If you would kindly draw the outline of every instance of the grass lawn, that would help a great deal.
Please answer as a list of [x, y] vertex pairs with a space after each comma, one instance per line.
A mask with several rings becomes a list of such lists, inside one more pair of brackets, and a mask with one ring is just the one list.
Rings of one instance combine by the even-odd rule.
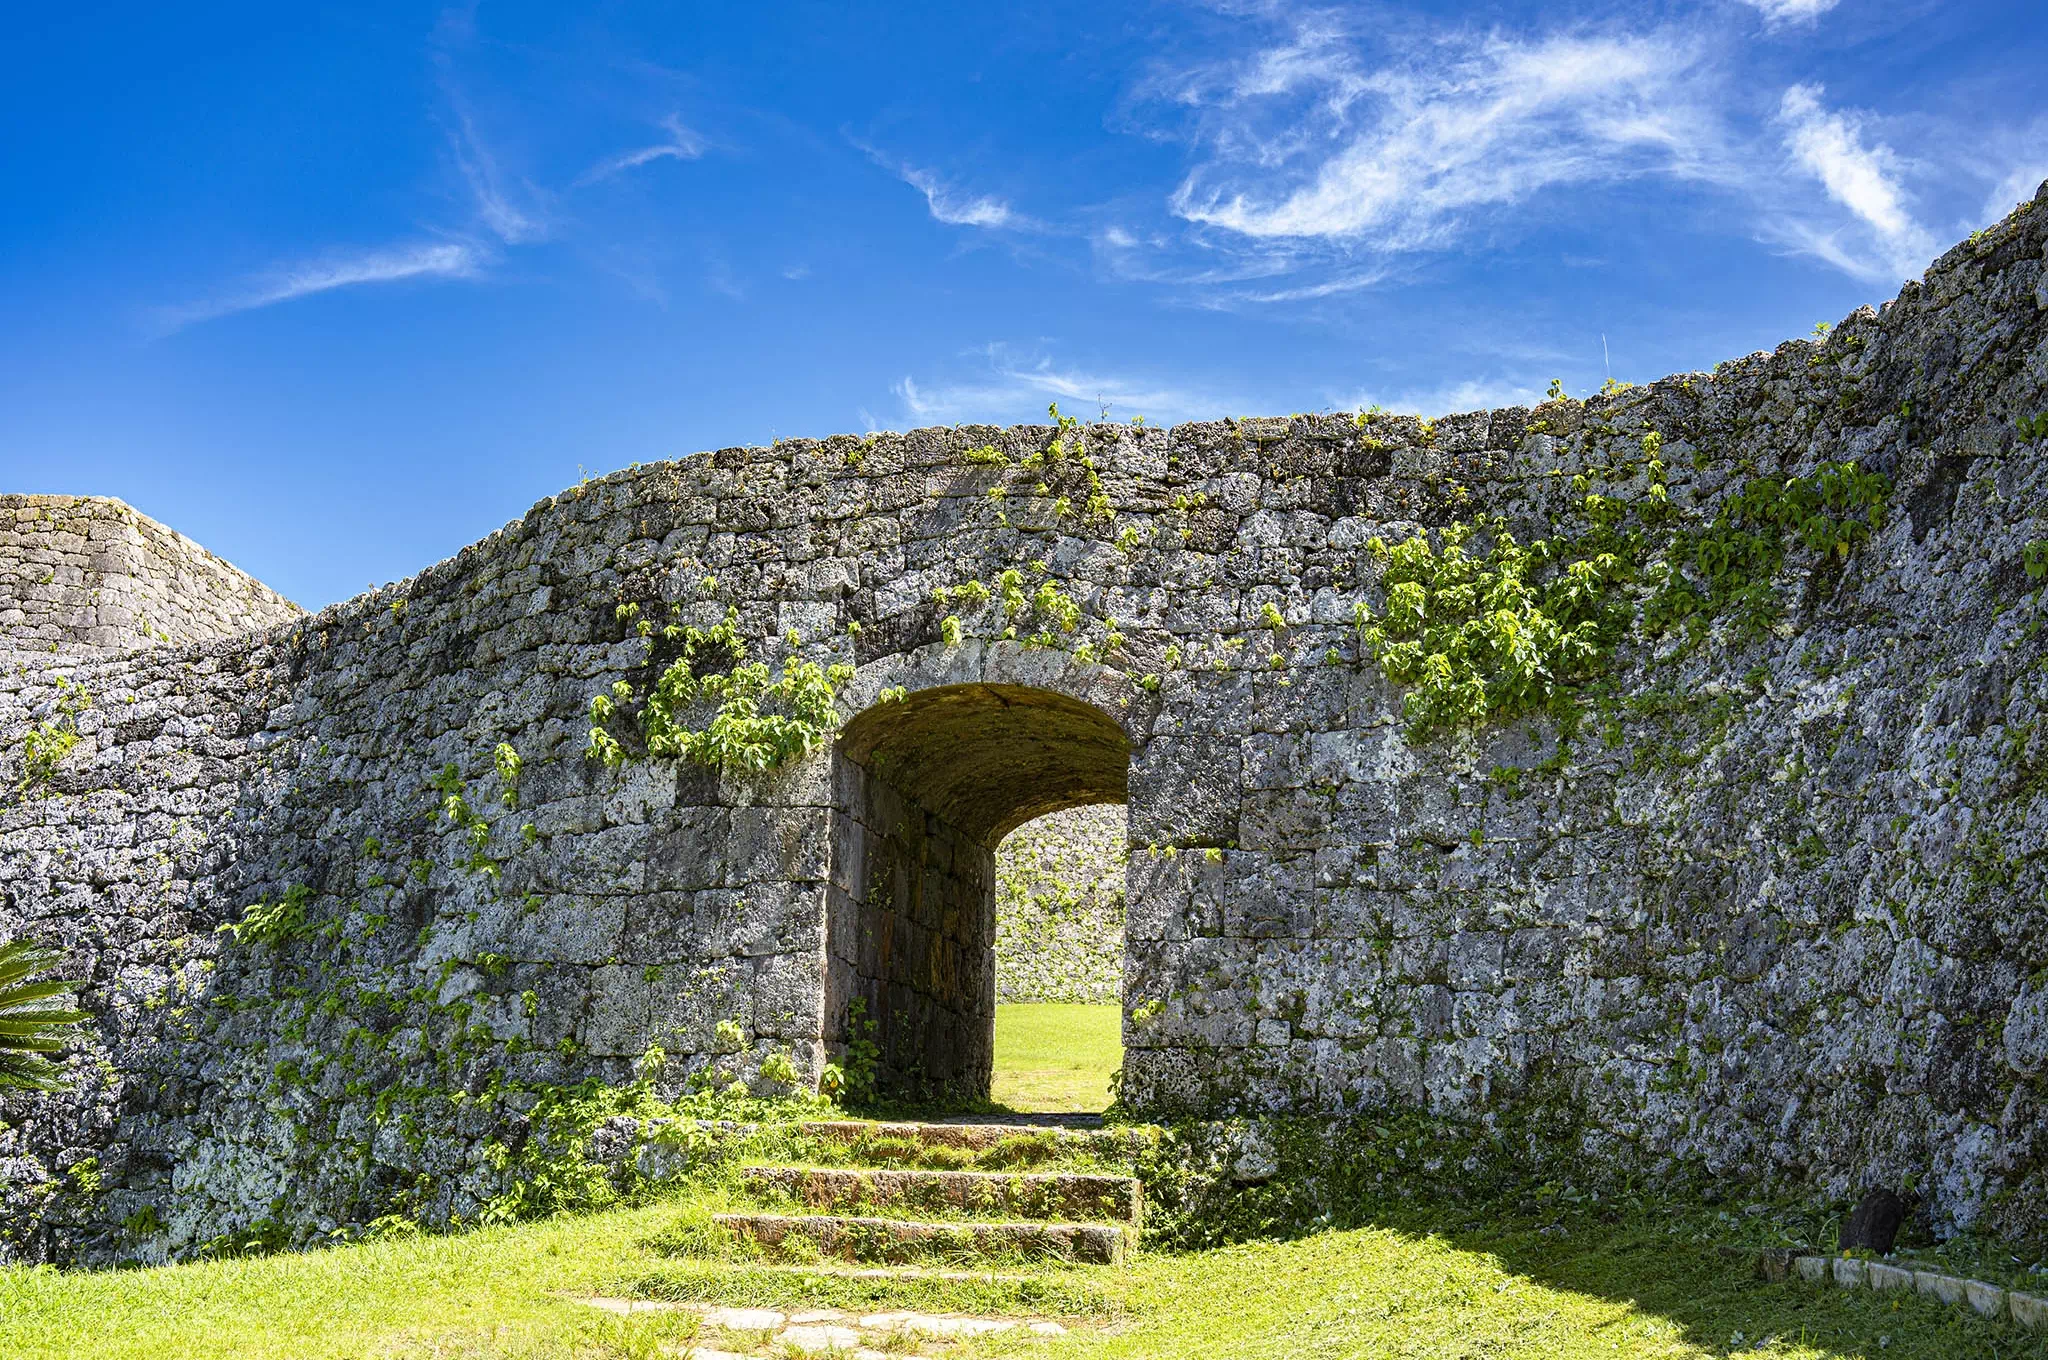
[[1100, 1112], [1108, 1105], [1110, 1077], [1121, 1064], [1121, 1008], [1115, 1005], [1061, 1004], [999, 1004], [995, 1021], [992, 1101], [1019, 1112]]
[[[1591, 1208], [1488, 1212], [1467, 1204], [1401, 1203], [1351, 1229], [1188, 1253], [1139, 1252], [1125, 1268], [1007, 1265], [1001, 1277], [887, 1279], [794, 1272], [730, 1258], [708, 1215], [731, 1204], [732, 1187], [713, 1177], [679, 1197], [648, 1205], [435, 1237], [420, 1236], [267, 1257], [122, 1271], [0, 1268], [0, 1360], [325, 1360], [365, 1356], [402, 1360], [642, 1360], [688, 1354], [698, 1321], [685, 1311], [612, 1317], [576, 1301], [597, 1295], [795, 1309], [815, 1307], [1059, 1318], [1065, 1337], [989, 1336], [896, 1349], [951, 1360], [1011, 1355], [1039, 1360], [1238, 1360], [1294, 1357], [1425, 1360], [1591, 1360], [1595, 1357], [1713, 1360], [1754, 1355], [1796, 1360], [2048, 1360], [2048, 1338], [1915, 1296], [1753, 1280], [1746, 1261], [1722, 1255], [1728, 1215], [1694, 1205], [1657, 1206], [1601, 1219]], [[997, 1098], [1023, 1109], [1100, 1110], [1120, 1051], [1115, 1006], [1003, 1006], [997, 1020]]]
[[1407, 1357], [1411, 1360], [1759, 1355], [1808, 1360], [1987, 1360], [2048, 1354], [2048, 1341], [1925, 1299], [1753, 1281], [1741, 1267], [1674, 1230], [1684, 1211], [1651, 1213], [1618, 1225], [1514, 1223], [1438, 1236], [1408, 1221], [1181, 1255], [1141, 1255], [1126, 1270], [1045, 1270], [1019, 1284], [806, 1277], [662, 1253], [661, 1243], [702, 1210], [672, 1202], [449, 1236], [365, 1244], [299, 1254], [119, 1272], [0, 1269], [0, 1356], [27, 1357], [235, 1357], [245, 1360], [507, 1356], [574, 1360], [683, 1354], [694, 1320], [673, 1314], [614, 1320], [572, 1301], [595, 1292], [783, 1306], [803, 1304], [1064, 1316], [1072, 1334], [1051, 1341], [1002, 1336], [924, 1348], [936, 1356], [1020, 1355], [1055, 1360], [1193, 1360], [1197, 1357]]

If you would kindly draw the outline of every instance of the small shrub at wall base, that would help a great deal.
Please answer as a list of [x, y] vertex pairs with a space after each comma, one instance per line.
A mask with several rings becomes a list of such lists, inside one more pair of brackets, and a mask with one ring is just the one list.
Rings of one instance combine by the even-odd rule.
[[849, 1106], [858, 1107], [874, 1098], [881, 1050], [877, 1039], [878, 1023], [867, 1015], [867, 1004], [864, 998], [855, 997], [849, 1001], [844, 1052], [837, 1063], [828, 1063], [820, 1080], [820, 1093]]

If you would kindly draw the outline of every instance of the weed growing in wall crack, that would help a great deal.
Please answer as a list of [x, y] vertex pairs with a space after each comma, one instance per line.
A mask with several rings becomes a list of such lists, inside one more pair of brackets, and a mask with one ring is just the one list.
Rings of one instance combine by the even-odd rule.
[[519, 780], [523, 766], [523, 760], [511, 744], [500, 742], [494, 751], [494, 764], [502, 786], [502, 801], [509, 807], [517, 805]]
[[[496, 878], [500, 865], [488, 852], [493, 825], [469, 805], [465, 796], [466, 788], [455, 765], [450, 763], [429, 784], [443, 794], [440, 813], [467, 834], [471, 852], [459, 865], [467, 871]], [[516, 801], [516, 783], [507, 792], [507, 803]], [[511, 751], [510, 746], [500, 746], [500, 752]], [[513, 774], [516, 782], [517, 769], [515, 764]]]
[[18, 793], [47, 786], [54, 776], [56, 767], [80, 740], [76, 725], [76, 718], [91, 706], [88, 692], [62, 676], [56, 676], [55, 682], [59, 692], [53, 715], [48, 719], [31, 727], [22, 739], [23, 775], [17, 787]]
[[2036, 539], [2026, 544], [2022, 551], [2022, 564], [2028, 579], [2037, 582], [2048, 578], [2048, 539]]
[[309, 886], [296, 884], [288, 887], [276, 902], [257, 901], [246, 907], [239, 922], [221, 924], [217, 932], [228, 934], [237, 943], [274, 945], [308, 934], [312, 928], [304, 910], [312, 895]]

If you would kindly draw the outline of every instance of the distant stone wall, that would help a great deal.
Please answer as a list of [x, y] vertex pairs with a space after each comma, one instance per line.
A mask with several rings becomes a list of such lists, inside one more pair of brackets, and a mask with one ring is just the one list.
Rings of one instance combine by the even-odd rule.
[[1063, 810], [1023, 825], [1003, 841], [996, 854], [996, 982], [998, 1002], [1114, 1004], [1120, 1000], [1124, 946], [1124, 886], [1126, 867], [1126, 813], [1120, 805], [1097, 805]]
[[302, 615], [299, 607], [181, 535], [116, 501], [102, 498], [37, 495], [0, 495], [0, 638], [10, 648], [60, 653], [84, 648], [114, 650], [164, 643], [176, 644], [227, 638]]
[[[579, 485], [407, 583], [219, 641], [97, 649], [21, 610], [21, 651], [0, 677], [0, 929], [62, 946], [97, 1026], [72, 1059], [73, 1093], [0, 1099], [0, 1242], [22, 1259], [161, 1259], [233, 1231], [299, 1242], [388, 1213], [467, 1222], [505, 1192], [536, 1101], [563, 1084], [625, 1081], [657, 1045], [669, 1086], [718, 1065], [768, 1090], [846, 1053], [851, 1001], [898, 1010], [909, 1041], [877, 1076], [901, 1089], [938, 1067], [974, 1076], [981, 1031], [932, 1047], [947, 1015], [980, 1025], [993, 998], [994, 847], [1030, 819], [1076, 805], [1127, 806], [1124, 1102], [1157, 1113], [1417, 1111], [1444, 1124], [1539, 1127], [1568, 1160], [1805, 1192], [1912, 1184], [1932, 1225], [2040, 1234], [2048, 1182], [2048, 398], [2048, 197], [1949, 253], [1881, 312], [1862, 309], [1825, 337], [1609, 396], [1438, 418], [1321, 416], [1180, 425], [942, 429], [724, 450]], [[1416, 721], [1437, 654], [1390, 678], [1361, 622], [1419, 609], [1411, 544], [1428, 543], [1454, 620], [1462, 563], [1570, 534], [1607, 554], [1578, 576], [1536, 563], [1527, 587], [1612, 650], [1546, 705], [1437, 732]], [[833, 663], [839, 732], [766, 773], [649, 752], [642, 722], [659, 681], [731, 675], [746, 664]], [[1584, 655], [1528, 636], [1507, 589], [1468, 622], [1515, 657]], [[1785, 476], [1811, 490], [1848, 460], [1862, 490], [1783, 523]], [[887, 928], [911, 948], [868, 960], [857, 942]], [[603, 725], [624, 763], [591, 758], [593, 725]], [[684, 664], [689, 628], [724, 641]]]

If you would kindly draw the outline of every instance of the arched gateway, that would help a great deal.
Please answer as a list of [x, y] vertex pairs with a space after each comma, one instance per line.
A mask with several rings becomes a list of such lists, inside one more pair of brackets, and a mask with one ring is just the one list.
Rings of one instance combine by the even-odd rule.
[[1884, 312], [1859, 311], [1824, 339], [1604, 397], [1427, 420], [1348, 414], [1177, 426], [968, 427], [725, 450], [587, 482], [415, 578], [308, 616], [117, 501], [0, 498], [1, 928], [64, 948], [96, 1022], [66, 1096], [6, 1096], [0, 1143], [7, 1253], [103, 1259], [176, 1251], [261, 1223], [292, 1239], [391, 1211], [468, 1216], [492, 1198], [538, 1092], [643, 1072], [804, 1085], [845, 1050], [850, 1014], [874, 1024], [882, 1086], [983, 1090], [989, 1069], [991, 847], [1019, 821], [1068, 805], [1129, 803], [1124, 1103], [1137, 1112], [1349, 1115], [1399, 1107], [1454, 1121], [1528, 1114], [1575, 1156], [1779, 1185], [1916, 1181], [1949, 1223], [2023, 1211], [2048, 1197], [2048, 915], [2043, 890], [2041, 542], [2048, 371], [2040, 204], [1952, 252]]
[[829, 1048], [844, 1049], [854, 1025], [873, 1026], [879, 1089], [894, 1092], [937, 1089], [984, 1097], [989, 1089], [995, 998], [995, 847], [1010, 830], [1038, 816], [1083, 804], [1127, 801], [1132, 739], [1124, 724], [1136, 688], [1114, 671], [1001, 640], [992, 644], [925, 649], [867, 667], [850, 690], [853, 703], [879, 695], [847, 723], [835, 746], [836, 808], [831, 846], [823, 1031]]

